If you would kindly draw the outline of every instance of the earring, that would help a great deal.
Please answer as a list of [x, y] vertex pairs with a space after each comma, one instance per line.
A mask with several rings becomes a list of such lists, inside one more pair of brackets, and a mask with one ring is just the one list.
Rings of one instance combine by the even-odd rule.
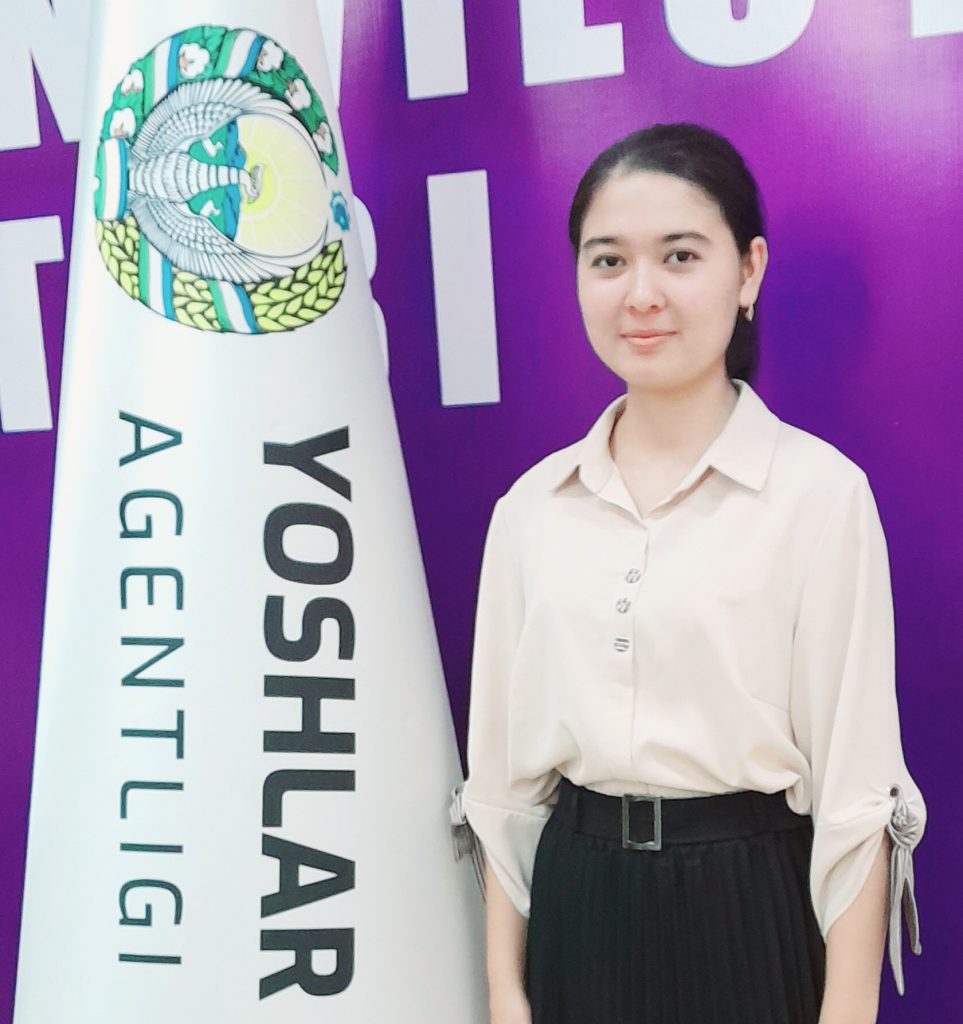
[[745, 320], [748, 322], [752, 321], [754, 314], [754, 302], [747, 307], [747, 308], [743, 310]]

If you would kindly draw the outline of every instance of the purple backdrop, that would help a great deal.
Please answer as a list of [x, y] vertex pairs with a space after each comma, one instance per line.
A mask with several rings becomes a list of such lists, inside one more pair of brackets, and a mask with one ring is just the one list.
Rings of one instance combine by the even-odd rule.
[[[963, 425], [959, 280], [963, 280], [960, 81], [963, 33], [912, 39], [907, 4], [819, 2], [804, 35], [786, 52], [757, 65], [728, 69], [699, 65], [672, 43], [660, 4], [602, 0], [586, 3], [590, 23], [623, 22], [626, 71], [620, 77], [525, 87], [516, 4], [466, 4], [470, 91], [464, 96], [408, 101], [400, 4], [360, 0], [347, 6], [341, 112], [355, 189], [372, 211], [380, 256], [374, 287], [388, 325], [391, 379], [456, 727], [463, 741], [473, 605], [482, 541], [491, 505], [517, 475], [544, 454], [578, 437], [619, 388], [582, 339], [564, 227], [567, 204], [581, 171], [600, 148], [622, 134], [654, 120], [696, 120], [724, 132], [743, 151], [761, 184], [769, 214], [771, 261], [761, 304], [764, 353], [758, 388], [780, 417], [829, 439], [866, 469], [876, 493], [890, 545], [897, 619], [899, 683], [907, 760], [931, 807], [929, 829], [916, 858], [925, 955], [908, 963], [908, 995], [900, 1001], [885, 974], [881, 1021], [951, 1020], [960, 1013], [960, 919], [954, 899], [963, 862], [950, 827], [960, 810], [961, 637], [963, 542], [956, 511], [963, 505], [963, 468], [955, 450]], [[40, 645], [54, 432], [0, 435], [0, 532], [4, 554], [0, 590], [0, 648], [8, 729], [2, 793], [5, 826], [0, 841], [0, 1022], [11, 1019]], [[500, 404], [444, 408], [440, 402], [425, 178], [431, 174], [479, 169], [488, 171], [501, 386]], [[68, 247], [77, 146], [63, 143], [38, 82], [42, 146], [0, 155], [0, 221], [59, 214]], [[67, 262], [38, 268], [52, 400], [57, 407]], [[52, 978], [55, 984], [56, 932], [51, 933]]]

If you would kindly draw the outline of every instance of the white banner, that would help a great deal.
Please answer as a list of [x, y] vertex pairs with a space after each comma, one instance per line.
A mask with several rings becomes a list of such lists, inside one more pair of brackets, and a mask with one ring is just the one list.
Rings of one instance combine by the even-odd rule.
[[350, 183], [314, 2], [172, 1], [163, 5], [108, 2], [95, 11], [76, 207], [34, 780], [15, 1024], [301, 1021], [481, 1024], [484, 1019], [482, 911], [469, 860], [453, 862], [447, 800], [460, 772], [401, 456], [354, 215]]

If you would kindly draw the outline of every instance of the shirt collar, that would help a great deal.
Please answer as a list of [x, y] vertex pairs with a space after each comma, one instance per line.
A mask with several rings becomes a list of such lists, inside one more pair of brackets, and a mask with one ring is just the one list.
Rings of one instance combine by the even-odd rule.
[[[681, 486], [699, 476], [710, 466], [734, 481], [758, 492], [765, 484], [776, 445], [780, 422], [750, 385], [743, 380], [733, 379], [739, 394], [735, 408], [724, 426], [699, 459]], [[614, 424], [626, 401], [624, 394], [608, 405], [582, 440], [573, 445], [558, 477], [554, 477], [551, 486], [553, 490], [563, 485], [577, 472], [582, 482], [589, 490], [598, 493], [610, 479], [615, 468], [609, 448], [609, 441]]]

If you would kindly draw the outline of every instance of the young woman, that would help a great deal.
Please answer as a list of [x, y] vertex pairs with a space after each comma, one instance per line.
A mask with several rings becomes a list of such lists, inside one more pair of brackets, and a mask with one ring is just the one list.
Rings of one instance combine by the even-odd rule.
[[477, 614], [468, 742], [469, 777], [456, 802], [484, 851], [491, 1024], [857, 1024], [875, 1022], [888, 915], [893, 976], [902, 992], [900, 905], [905, 907], [912, 947], [919, 952], [910, 856], [922, 833], [926, 809], [903, 761], [894, 684], [893, 621], [887, 550], [872, 492], [861, 469], [828, 443], [778, 420], [749, 385], [757, 361], [754, 311], [768, 260], [756, 183], [728, 141], [694, 125], [657, 125], [622, 139], [595, 159], [576, 190], [569, 221], [584, 328], [597, 355], [627, 386], [581, 441], [538, 462], [496, 503], [486, 543]]

